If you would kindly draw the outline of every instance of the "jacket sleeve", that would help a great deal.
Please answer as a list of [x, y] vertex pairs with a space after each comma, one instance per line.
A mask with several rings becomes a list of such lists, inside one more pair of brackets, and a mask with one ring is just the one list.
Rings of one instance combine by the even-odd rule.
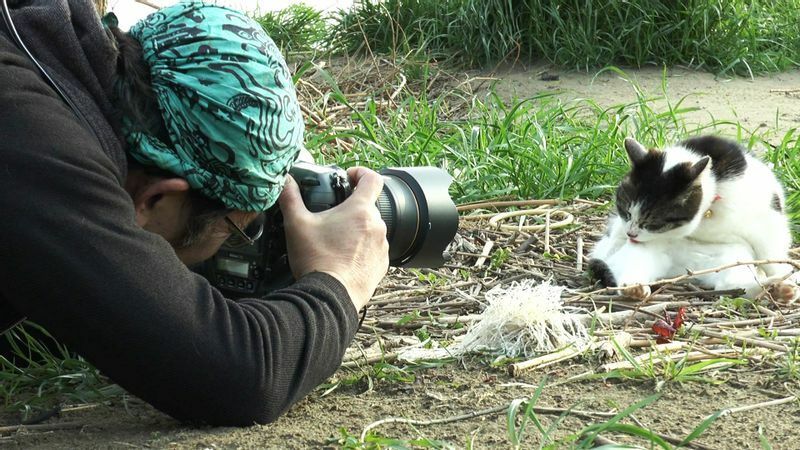
[[136, 226], [131, 199], [121, 185], [120, 170], [26, 60], [17, 54], [0, 34], [0, 212], [0, 299], [50, 331], [55, 337], [80, 354], [124, 388], [177, 419], [220, 425], [243, 425], [271, 422], [336, 370], [357, 328], [357, 314], [344, 287], [335, 278], [316, 272], [263, 299], [229, 300], [182, 264], [165, 240]]

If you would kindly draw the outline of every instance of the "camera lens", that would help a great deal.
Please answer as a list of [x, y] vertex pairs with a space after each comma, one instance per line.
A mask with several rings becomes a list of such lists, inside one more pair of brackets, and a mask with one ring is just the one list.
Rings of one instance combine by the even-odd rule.
[[444, 263], [443, 251], [452, 240], [457, 230], [459, 217], [455, 206], [447, 190], [454, 179], [446, 172], [436, 167], [403, 167], [401, 168], [388, 168], [380, 171], [384, 178], [384, 187], [376, 204], [387, 227], [387, 239], [389, 243], [390, 265], [398, 267], [438, 267]]

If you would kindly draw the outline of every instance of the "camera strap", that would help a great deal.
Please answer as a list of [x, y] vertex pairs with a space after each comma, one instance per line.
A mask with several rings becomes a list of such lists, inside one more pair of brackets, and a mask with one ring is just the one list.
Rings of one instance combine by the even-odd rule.
[[35, 65], [44, 79], [56, 92], [78, 118], [82, 124], [95, 138], [99, 143], [100, 141], [95, 131], [81, 111], [77, 107], [45, 69], [42, 64], [38, 61], [27, 47], [22, 39], [13, 22], [9, 8], [6, 0], [0, 0], [0, 15], [11, 39], [15, 44]]

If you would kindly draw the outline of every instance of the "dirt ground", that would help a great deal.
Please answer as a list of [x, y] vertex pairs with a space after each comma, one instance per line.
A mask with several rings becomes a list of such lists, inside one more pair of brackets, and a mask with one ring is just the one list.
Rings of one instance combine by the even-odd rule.
[[[507, 405], [514, 399], [528, 399], [543, 380], [551, 384], [593, 368], [592, 362], [579, 359], [537, 370], [516, 378], [478, 358], [469, 358], [438, 367], [413, 369], [413, 382], [378, 376], [363, 365], [341, 369], [330, 382], [341, 381], [336, 389], [321, 388], [299, 403], [275, 424], [245, 428], [192, 428], [176, 422], [133, 397], [71, 410], [43, 423], [51, 429], [32, 429], [0, 434], [0, 447], [18, 448], [340, 448], [346, 436], [356, 440], [364, 428], [376, 421], [390, 417], [426, 420], [446, 418]], [[674, 100], [688, 95], [684, 105], [701, 108], [691, 117], [701, 123], [714, 119], [736, 119], [752, 129], [763, 127], [781, 133], [800, 124], [800, 71], [750, 79], [719, 79], [710, 74], [672, 68], [667, 77], [669, 97]], [[724, 383], [668, 383], [663, 386], [661, 399], [633, 415], [644, 426], [662, 434], [683, 438], [708, 415], [723, 408], [755, 404], [787, 396], [798, 389], [797, 383], [778, 376], [772, 365], [751, 364], [745, 369], [730, 369], [710, 376]], [[728, 449], [761, 448], [760, 434], [776, 449], [800, 448], [795, 432], [800, 426], [800, 406], [797, 401], [735, 413], [720, 419], [695, 442], [703, 448]], [[527, 70], [517, 68], [487, 75], [501, 79], [495, 86], [502, 95], [522, 97], [546, 90], [560, 90], [563, 98], [589, 98], [608, 106], [635, 100], [635, 93], [630, 83], [609, 71], [592, 80], [592, 75], [534, 67]], [[619, 382], [600, 379], [549, 386], [543, 392], [536, 406], [575, 409], [595, 413], [616, 412], [657, 392], [653, 380]], [[432, 425], [383, 424], [372, 430], [383, 436], [405, 440], [421, 438], [444, 441], [456, 448], [509, 448], [506, 410], [491, 414]], [[659, 96], [661, 88], [661, 69], [627, 71], [645, 91]], [[589, 423], [609, 420], [597, 415], [588, 417], [567, 416], [556, 428], [555, 437], [573, 434]], [[521, 447], [534, 449], [542, 441], [531, 425]], [[375, 325], [360, 332], [357, 341], [364, 346], [375, 340]], [[383, 284], [383, 293], [400, 283], [403, 277], [391, 275]], [[0, 417], [0, 427], [17, 424], [19, 417]], [[540, 415], [546, 428], [558, 415]], [[394, 334], [414, 336], [413, 328], [395, 330]], [[544, 72], [558, 75], [558, 80], [542, 81]], [[578, 221], [593, 227], [599, 223], [578, 217]], [[609, 436], [626, 443], [625, 438]], [[588, 246], [594, 235], [588, 234]]]
[[[732, 121], [741, 123], [749, 131], [760, 131], [769, 135], [782, 135], [790, 129], [800, 126], [800, 70], [749, 78], [716, 77], [712, 74], [679, 68], [670, 68], [666, 75], [666, 92], [674, 108], [681, 99], [680, 107], [698, 109], [683, 116], [691, 124], [707, 124], [713, 121]], [[565, 100], [584, 98], [591, 99], [604, 107], [637, 101], [634, 85], [638, 85], [648, 98], [662, 98], [664, 91], [662, 68], [648, 67], [636, 70], [624, 69], [625, 77], [610, 70], [598, 74], [572, 71], [561, 71], [542, 65], [528, 68], [518, 67], [494, 72], [493, 76], [499, 79], [495, 86], [497, 92], [507, 96], [523, 97], [546, 91], [560, 91], [559, 97]], [[654, 108], [664, 110], [667, 104], [662, 100], [654, 102]]]
[[[581, 369], [576, 367], [560, 367], [513, 380], [499, 370], [488, 370], [480, 365], [469, 364], [464, 367], [454, 366], [420, 372], [415, 383], [378, 382], [370, 389], [364, 384], [342, 389], [322, 398], [318, 391], [299, 403], [275, 424], [245, 428], [190, 428], [177, 423], [138, 400], [131, 399], [127, 405], [117, 403], [63, 415], [60, 421], [77, 424], [73, 429], [45, 432], [21, 432], [0, 442], [7, 447], [32, 447], [44, 449], [77, 448], [276, 448], [293, 449], [316, 448], [339, 448], [342, 427], [357, 438], [363, 428], [375, 421], [388, 417], [404, 417], [425, 420], [449, 417], [508, 404], [513, 399], [530, 397], [536, 386], [507, 386], [508, 383], [538, 383], [545, 373], [551, 381]], [[723, 407], [762, 402], [773, 398], [758, 389], [770, 376], [743, 373], [724, 384], [717, 386], [695, 383], [668, 386], [657, 403], [635, 415], [640, 422], [660, 433], [684, 437], [708, 415]], [[751, 411], [721, 419], [698, 441], [709, 448], [730, 449], [759, 448], [758, 428], [763, 426], [763, 433], [775, 450], [797, 448], [796, 430], [800, 424], [800, 410], [795, 403]], [[469, 442], [473, 448], [509, 448], [504, 411], [493, 415], [434, 426], [387, 425], [376, 429], [385, 436], [410, 440], [423, 437], [449, 442], [456, 448], [465, 448]], [[604, 412], [627, 406], [653, 394], [652, 384], [596, 382], [576, 383], [546, 389], [539, 401], [540, 406], [563, 407]], [[556, 436], [573, 433], [589, 423], [586, 419], [568, 417], [559, 426]], [[522, 448], [535, 448], [539, 442], [536, 431], [530, 428]], [[545, 428], [559, 416], [541, 416]]]

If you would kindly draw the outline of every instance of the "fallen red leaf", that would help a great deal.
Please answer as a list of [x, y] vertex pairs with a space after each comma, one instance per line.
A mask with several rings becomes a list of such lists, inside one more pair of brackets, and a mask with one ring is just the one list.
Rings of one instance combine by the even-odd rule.
[[685, 307], [680, 307], [673, 320], [670, 321], [668, 314], [665, 311], [665, 318], [656, 320], [651, 327], [653, 332], [657, 335], [657, 343], [665, 343], [671, 341], [678, 329], [682, 326], [685, 319]]
[[685, 319], [685, 314], [686, 308], [684, 307], [680, 307], [672, 324], [672, 327], [677, 331], [682, 326]]
[[657, 336], [657, 342], [662, 343], [669, 342], [675, 334], [676, 329], [662, 319], [658, 319], [653, 323], [652, 328], [653, 332], [655, 332]]

